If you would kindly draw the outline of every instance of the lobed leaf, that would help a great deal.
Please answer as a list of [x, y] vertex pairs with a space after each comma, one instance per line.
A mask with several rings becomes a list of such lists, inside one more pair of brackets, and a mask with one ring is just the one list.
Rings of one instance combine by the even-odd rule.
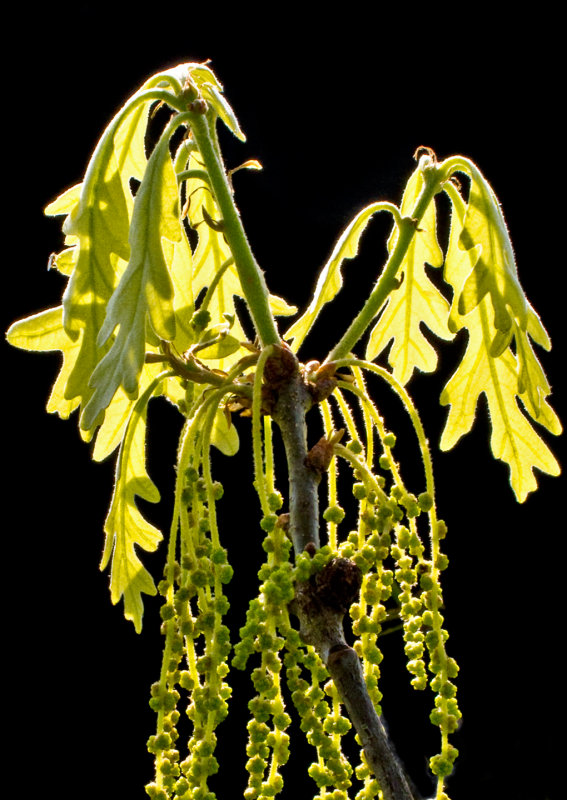
[[314, 324], [324, 305], [333, 300], [340, 290], [343, 283], [341, 271], [342, 262], [346, 259], [354, 259], [358, 253], [359, 241], [369, 222], [374, 213], [383, 210], [391, 210], [390, 203], [376, 202], [362, 209], [349, 224], [343, 232], [334, 247], [329, 260], [323, 268], [317, 282], [313, 297], [306, 311], [286, 332], [283, 338], [291, 343], [291, 349], [296, 353]]
[[143, 518], [136, 505], [136, 496], [155, 504], [160, 498], [158, 490], [147, 474], [145, 462], [145, 445], [147, 404], [155, 389], [159, 379], [155, 379], [148, 387], [133, 407], [121, 445], [117, 462], [115, 486], [110, 508], [104, 527], [106, 538], [100, 569], [105, 569], [111, 559], [111, 600], [114, 605], [123, 597], [125, 617], [133, 622], [137, 632], [141, 632], [143, 608], [142, 593], [156, 595], [156, 590], [152, 577], [142, 564], [135, 550], [135, 545], [149, 552], [155, 551], [162, 538], [161, 532]]
[[516, 354], [508, 345], [499, 355], [494, 355], [494, 341], [497, 336], [490, 296], [484, 296], [466, 315], [459, 312], [462, 285], [468, 280], [482, 244], [464, 250], [460, 247], [463, 226], [466, 222], [465, 203], [453, 186], [449, 192], [454, 210], [444, 275], [455, 291], [451, 315], [452, 330], [467, 328], [469, 337], [464, 357], [442, 392], [441, 404], [451, 406], [441, 440], [441, 449], [448, 450], [472, 428], [480, 395], [484, 393], [488, 403], [491, 425], [491, 448], [494, 456], [509, 464], [511, 485], [519, 501], [523, 503], [528, 493], [537, 489], [537, 482], [533, 472], [535, 468], [552, 475], [558, 475], [560, 471], [557, 461], [522, 410], [518, 399], [531, 419], [536, 420], [553, 434], [561, 433], [561, 425], [555, 413], [546, 400], [550, 387], [530, 344], [528, 334], [543, 346], [550, 347], [549, 339], [535, 313], [526, 301], [525, 309], [526, 331], [514, 320], [511, 327], [516, 346]]
[[[437, 241], [435, 203], [431, 202], [424, 214], [418, 230], [411, 242], [397, 274], [404, 277], [399, 287], [391, 292], [380, 316], [370, 335], [366, 352], [366, 359], [372, 361], [394, 340], [387, 360], [393, 368], [393, 375], [403, 386], [409, 381], [415, 369], [432, 373], [437, 367], [438, 359], [436, 351], [421, 331], [422, 324], [441, 339], [450, 340], [453, 336], [448, 327], [449, 304], [426, 274], [425, 263], [437, 268], [443, 265], [443, 254]], [[422, 170], [418, 167], [410, 177], [404, 193], [400, 210], [403, 215], [410, 216], [422, 191], [423, 183]], [[396, 228], [388, 240], [388, 253], [392, 252], [397, 244], [398, 232]]]
[[[31, 351], [60, 351], [63, 356], [63, 365], [53, 386], [47, 404], [47, 412], [56, 413], [63, 419], [67, 419], [80, 403], [78, 396], [68, 400], [65, 395], [65, 389], [70, 373], [74, 368], [81, 349], [80, 337], [74, 340], [65, 332], [63, 321], [63, 307], [59, 306], [14, 323], [7, 332], [7, 340], [14, 346]], [[118, 390], [106, 412], [104, 420], [97, 432], [93, 456], [94, 460], [103, 460], [117, 447], [121, 440], [134, 403], [122, 390]], [[147, 365], [141, 385], [143, 391], [159, 372], [159, 364]], [[91, 438], [89, 432], [82, 431], [82, 437], [88, 440]]]
[[79, 404], [79, 397], [68, 399], [65, 395], [65, 388], [80, 351], [80, 339], [73, 340], [65, 331], [63, 324], [63, 307], [51, 308], [12, 324], [7, 333], [7, 340], [11, 345], [30, 351], [60, 351], [63, 355], [63, 365], [52, 389], [47, 405], [48, 412], [55, 413], [66, 420]]
[[[68, 190], [45, 209], [48, 215], [67, 214], [63, 229], [72, 248], [55, 258], [55, 266], [70, 277], [63, 299], [63, 324], [69, 337], [81, 341], [71, 370], [65, 375], [64, 396], [84, 408], [93, 392], [88, 380], [104, 352], [98, 349], [96, 340], [103, 323], [106, 306], [129, 257], [128, 232], [133, 201], [130, 188], [130, 178], [142, 178], [145, 163], [144, 140], [148, 104], [137, 105], [130, 103], [120, 110], [105, 130], [89, 164], [83, 183]], [[95, 419], [86, 424], [81, 419], [81, 426], [90, 439]]]
[[512, 337], [514, 319], [518, 320], [522, 329], [527, 328], [528, 304], [518, 279], [513, 249], [501, 209], [491, 187], [473, 162], [467, 159], [463, 161], [465, 169], [472, 181], [463, 225], [459, 238], [459, 247], [471, 253], [471, 270], [461, 289], [457, 306], [459, 314], [465, 315], [475, 308], [485, 296], [489, 295], [494, 315], [493, 321], [496, 332], [491, 345], [492, 355], [497, 356], [504, 352]]
[[136, 197], [129, 236], [131, 255], [126, 269], [117, 288], [108, 303], [105, 318], [97, 339], [98, 347], [104, 346], [117, 326], [119, 330], [110, 348], [91, 375], [90, 384], [95, 390], [84, 412], [85, 427], [91, 427], [108, 406], [120, 385], [130, 397], [137, 396], [139, 378], [144, 363], [148, 322], [157, 337], [170, 341], [175, 337], [175, 317], [173, 309], [173, 288], [168, 269], [173, 256], [173, 249], [169, 243], [181, 241], [183, 235], [179, 218], [177, 182], [169, 152], [169, 135], [166, 131], [150, 158]]

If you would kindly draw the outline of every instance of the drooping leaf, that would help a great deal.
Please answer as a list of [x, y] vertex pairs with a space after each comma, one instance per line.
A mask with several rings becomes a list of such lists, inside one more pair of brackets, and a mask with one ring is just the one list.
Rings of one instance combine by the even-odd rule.
[[129, 235], [131, 254], [128, 266], [107, 306], [105, 319], [99, 333], [97, 344], [103, 346], [118, 325], [119, 330], [109, 350], [93, 372], [90, 382], [95, 391], [84, 412], [85, 426], [90, 427], [109, 404], [120, 385], [130, 397], [137, 395], [139, 378], [144, 362], [148, 323], [159, 338], [170, 341], [175, 337], [175, 317], [173, 309], [173, 288], [168, 269], [173, 257], [172, 243], [181, 242], [183, 235], [179, 217], [177, 183], [169, 152], [169, 136], [167, 131], [152, 153], [137, 194]]
[[[107, 127], [91, 160], [82, 184], [67, 191], [47, 207], [46, 213], [53, 215], [67, 213], [64, 228], [68, 242], [73, 243], [73, 251], [55, 258], [55, 266], [66, 274], [70, 265], [73, 270], [63, 298], [63, 319], [66, 333], [80, 342], [80, 348], [63, 388], [65, 398], [74, 401], [76, 397], [83, 409], [93, 392], [88, 382], [96, 365], [104, 352], [98, 349], [96, 340], [104, 319], [106, 305], [129, 258], [128, 233], [132, 203], [130, 179], [142, 177], [145, 162], [144, 139], [148, 105], [130, 103], [120, 110]], [[93, 425], [81, 426], [88, 431]]]
[[135, 549], [136, 545], [149, 553], [155, 551], [162, 538], [160, 531], [145, 520], [136, 506], [136, 496], [154, 504], [161, 498], [156, 487], [146, 472], [145, 445], [147, 404], [156, 387], [156, 382], [152, 382], [136, 403], [132, 409], [117, 461], [115, 487], [110, 509], [104, 527], [106, 538], [100, 569], [104, 570], [111, 559], [111, 600], [114, 605], [123, 597], [125, 617], [133, 622], [137, 632], [141, 632], [143, 607], [142, 593], [155, 595], [156, 591], [152, 577], [141, 562]]
[[[422, 323], [439, 338], [449, 340], [453, 336], [447, 325], [449, 304], [429, 278], [425, 270], [425, 263], [437, 268], [443, 265], [443, 254], [437, 241], [435, 203], [431, 202], [426, 211], [403, 259], [398, 275], [403, 277], [401, 285], [389, 295], [386, 305], [370, 335], [365, 358], [371, 362], [384, 350], [393, 338], [393, 343], [388, 358], [395, 377], [403, 386], [409, 381], [415, 369], [425, 372], [435, 372], [438, 360], [437, 353], [421, 330]], [[408, 181], [401, 205], [401, 213], [410, 217], [422, 190], [423, 180], [421, 169], [417, 168]], [[398, 232], [396, 228], [388, 241], [388, 252], [392, 252], [397, 244]]]
[[[63, 356], [63, 365], [53, 386], [46, 406], [48, 413], [55, 413], [66, 420], [79, 404], [79, 398], [67, 399], [65, 395], [65, 389], [69, 375], [80, 352], [80, 337], [74, 341], [65, 331], [63, 324], [63, 308], [59, 306], [14, 323], [7, 333], [7, 340], [14, 346], [33, 351], [60, 351]], [[108, 409], [103, 422], [97, 431], [93, 459], [104, 460], [120, 443], [134, 403], [120, 388], [116, 393]], [[159, 364], [147, 365], [141, 389], [146, 388], [159, 372]], [[89, 432], [81, 431], [83, 438], [87, 440], [91, 438]]]
[[385, 210], [389, 204], [378, 202], [371, 204], [360, 211], [343, 232], [335, 245], [328, 261], [320, 273], [312, 299], [307, 309], [301, 317], [293, 323], [284, 335], [284, 339], [289, 342], [292, 350], [297, 352], [314, 323], [324, 305], [333, 300], [340, 290], [343, 283], [341, 271], [342, 262], [346, 259], [354, 259], [358, 253], [359, 241], [368, 224], [371, 217], [380, 210]]
[[48, 412], [57, 414], [66, 420], [79, 404], [79, 398], [68, 399], [65, 395], [65, 388], [70, 374], [73, 369], [80, 350], [80, 339], [73, 340], [65, 331], [63, 324], [63, 310], [60, 305], [14, 323], [7, 332], [7, 339], [11, 345], [31, 351], [61, 351], [64, 360], [63, 365], [52, 389], [47, 405]]
[[514, 318], [518, 321], [522, 329], [527, 328], [528, 304], [518, 278], [513, 249], [501, 209], [492, 189], [476, 165], [467, 159], [466, 164], [471, 184], [464, 222], [458, 245], [466, 250], [473, 250], [475, 257], [471, 261], [472, 269], [462, 287], [458, 302], [458, 312], [463, 316], [477, 306], [484, 296], [488, 294], [493, 310], [493, 321], [496, 331], [491, 348], [492, 354], [496, 356], [504, 351], [511, 340]]
[[552, 475], [559, 475], [560, 468], [555, 458], [519, 405], [518, 399], [528, 415], [556, 435], [561, 432], [560, 422], [545, 398], [551, 390], [529, 341], [528, 334], [541, 345], [549, 347], [549, 339], [534, 311], [526, 304], [526, 332], [514, 321], [512, 331], [516, 344], [516, 355], [508, 345], [499, 355], [494, 355], [493, 343], [497, 334], [490, 296], [485, 296], [465, 315], [459, 314], [459, 300], [461, 289], [477, 259], [480, 246], [463, 250], [460, 246], [463, 222], [466, 218], [464, 201], [453, 187], [449, 193], [453, 204], [453, 217], [445, 270], [445, 278], [454, 288], [454, 300], [451, 312], [451, 326], [453, 330], [467, 328], [469, 339], [464, 357], [442, 392], [441, 403], [450, 406], [446, 425], [441, 438], [441, 449], [448, 450], [472, 428], [480, 395], [484, 393], [488, 403], [491, 426], [491, 448], [494, 456], [509, 464], [511, 485], [519, 501], [523, 502], [529, 492], [538, 488], [533, 468]]
[[48, 216], [68, 215], [72, 212], [80, 201], [82, 189], [82, 184], [76, 184], [65, 191], [53, 201], [47, 205], [43, 212]]
[[[120, 444], [133, 408], [136, 401], [131, 399], [120, 386], [105, 412], [103, 422], [96, 431], [96, 437], [92, 455], [93, 460], [101, 461], [107, 458], [116, 448]], [[146, 364], [140, 379], [139, 386], [140, 393], [143, 393], [161, 369], [161, 364]]]

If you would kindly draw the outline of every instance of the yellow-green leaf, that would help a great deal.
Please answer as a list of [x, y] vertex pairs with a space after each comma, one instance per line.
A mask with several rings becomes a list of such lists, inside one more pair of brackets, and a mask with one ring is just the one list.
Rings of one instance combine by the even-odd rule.
[[215, 416], [211, 432], [211, 443], [225, 455], [232, 456], [238, 452], [239, 446], [239, 438], [235, 426], [229, 423], [226, 415], [222, 409], [218, 409]]
[[[436, 351], [424, 335], [421, 328], [422, 323], [438, 337], [449, 341], [453, 336], [447, 325], [449, 303], [426, 275], [425, 264], [438, 268], [443, 265], [443, 254], [437, 241], [435, 203], [431, 202], [426, 210], [419, 227], [409, 246], [398, 273], [403, 278], [400, 286], [389, 295], [384, 309], [370, 335], [365, 358], [371, 362], [394, 340], [387, 360], [393, 368], [393, 375], [403, 386], [409, 381], [415, 369], [432, 373], [437, 367], [438, 359]], [[423, 176], [419, 167], [409, 179], [402, 201], [401, 214], [411, 215], [423, 186]], [[392, 252], [397, 243], [398, 233], [397, 228], [388, 241], [388, 252]]]
[[111, 578], [111, 600], [114, 605], [123, 597], [125, 617], [133, 622], [137, 632], [141, 632], [143, 608], [142, 593], [155, 595], [156, 591], [152, 577], [142, 564], [135, 549], [137, 547], [149, 552], [155, 551], [162, 538], [160, 531], [145, 520], [136, 506], [136, 496], [155, 504], [160, 498], [158, 490], [147, 474], [145, 452], [146, 418], [147, 404], [157, 384], [153, 381], [132, 409], [117, 461], [115, 487], [110, 509], [104, 527], [106, 536], [104, 550], [100, 566], [101, 570], [105, 569], [112, 557]]
[[7, 340], [14, 346], [31, 351], [42, 351], [46, 352], [59, 350], [63, 355], [63, 365], [52, 389], [47, 405], [48, 412], [58, 414], [62, 419], [67, 419], [75, 408], [79, 405], [79, 398], [68, 399], [65, 395], [65, 387], [80, 351], [80, 339], [73, 340], [65, 331], [62, 318], [64, 309], [60, 306], [44, 311], [14, 323], [7, 332]]
[[[67, 334], [80, 342], [80, 349], [73, 361], [73, 368], [65, 375], [64, 398], [84, 408], [94, 391], [89, 383], [93, 370], [108, 348], [98, 349], [96, 339], [103, 323], [107, 303], [129, 258], [128, 231], [133, 200], [130, 185], [131, 178], [141, 179], [145, 162], [144, 141], [148, 104], [130, 101], [118, 113], [107, 127], [89, 164], [83, 183], [68, 190], [46, 208], [49, 215], [67, 213], [64, 226], [68, 244], [73, 244], [73, 249], [56, 257], [54, 265], [70, 277], [63, 299], [63, 321]], [[102, 421], [100, 417], [90, 422], [98, 424]], [[92, 436], [92, 425], [87, 428]]]
[[462, 287], [458, 302], [458, 312], [463, 315], [475, 308], [485, 295], [489, 294], [494, 316], [493, 320], [496, 333], [492, 345], [492, 352], [495, 356], [503, 352], [510, 342], [514, 317], [518, 320], [521, 328], [525, 330], [527, 324], [528, 304], [518, 279], [513, 249], [501, 209], [491, 187], [475, 164], [467, 159], [465, 163], [471, 179], [471, 186], [463, 225], [459, 240], [459, 246], [466, 250], [474, 250], [475, 255], [471, 260], [472, 269]]
[[73, 246], [63, 250], [59, 253], [52, 255], [49, 262], [49, 268], [55, 268], [62, 274], [69, 276], [71, 275], [76, 265], [78, 250], [77, 246]]
[[523, 503], [528, 493], [538, 488], [533, 469], [553, 475], [559, 474], [560, 469], [556, 459], [522, 410], [554, 434], [562, 432], [560, 422], [546, 399], [551, 389], [530, 345], [527, 333], [540, 343], [549, 345], [549, 340], [534, 311], [526, 304], [526, 332], [514, 321], [511, 332], [516, 342], [516, 355], [508, 345], [498, 356], [494, 355], [493, 343], [497, 334], [489, 295], [484, 297], [465, 315], [459, 314], [458, 297], [478, 254], [474, 247], [464, 251], [459, 245], [465, 213], [465, 203], [453, 186], [449, 192], [453, 205], [453, 218], [445, 269], [446, 280], [453, 286], [455, 299], [451, 312], [452, 329], [467, 327], [469, 338], [464, 358], [442, 392], [441, 403], [450, 406], [446, 425], [441, 438], [441, 449], [448, 450], [464, 435], [469, 432], [473, 424], [480, 395], [484, 393], [488, 403], [491, 426], [491, 448], [494, 456], [509, 464], [511, 485], [519, 501]]
[[377, 212], [383, 210], [390, 210], [389, 204], [378, 202], [371, 204], [359, 212], [343, 232], [335, 245], [328, 261], [320, 273], [312, 299], [306, 311], [286, 332], [283, 338], [291, 343], [291, 349], [296, 352], [313, 326], [315, 321], [324, 305], [333, 300], [340, 290], [343, 283], [341, 271], [342, 262], [346, 259], [354, 259], [358, 253], [359, 241], [368, 224], [371, 217]]
[[131, 254], [128, 266], [107, 306], [105, 319], [99, 333], [97, 344], [103, 346], [118, 325], [119, 330], [109, 350], [93, 372], [90, 383], [95, 390], [84, 412], [85, 427], [90, 428], [106, 408], [120, 385], [130, 397], [137, 395], [139, 378], [143, 367], [147, 340], [146, 325], [150, 324], [153, 332], [162, 339], [171, 341], [175, 336], [175, 317], [173, 307], [173, 288], [168, 268], [173, 258], [173, 242], [180, 242], [183, 236], [179, 215], [177, 182], [169, 153], [169, 136], [166, 132], [152, 154], [137, 194], [129, 235]]
[[269, 300], [270, 309], [275, 316], [290, 316], [297, 313], [297, 307], [289, 305], [283, 298], [275, 295], [270, 295]]
[[203, 349], [199, 349], [196, 354], [200, 360], [219, 360], [227, 357], [238, 351], [241, 347], [240, 341], [234, 337], [229, 335], [225, 335]]
[[44, 210], [45, 215], [50, 216], [55, 216], [63, 214], [67, 215], [70, 214], [80, 201], [82, 188], [82, 184], [78, 184], [69, 188], [47, 206]]

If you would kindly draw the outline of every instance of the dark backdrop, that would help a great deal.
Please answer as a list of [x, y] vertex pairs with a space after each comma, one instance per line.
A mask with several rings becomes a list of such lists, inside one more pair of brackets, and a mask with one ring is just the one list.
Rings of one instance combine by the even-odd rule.
[[[417, 145], [432, 146], [440, 158], [459, 152], [476, 160], [501, 199], [515, 246], [521, 282], [554, 341], [555, 349], [542, 359], [554, 390], [552, 404], [564, 414], [564, 332], [560, 307], [563, 296], [563, 142], [559, 127], [561, 53], [556, 19], [514, 17], [495, 24], [489, 9], [474, 5], [457, 20], [436, 8], [409, 7], [398, 14], [375, 11], [375, 4], [342, 5], [334, 11], [278, 4], [257, 8], [245, 2], [229, 13], [221, 3], [195, 13], [189, 4], [132, 10], [131, 5], [77, 2], [31, 13], [17, 10], [8, 31], [20, 56], [4, 65], [4, 258], [3, 329], [13, 320], [59, 302], [62, 280], [46, 270], [47, 256], [62, 245], [57, 222], [43, 218], [42, 208], [65, 188], [79, 181], [98, 136], [116, 109], [147, 76], [176, 63], [210, 58], [249, 139], [244, 145], [223, 135], [228, 166], [258, 157], [265, 171], [236, 176], [237, 199], [254, 249], [272, 291], [303, 307], [334, 241], [354, 213], [372, 199], [399, 200]], [[3, 345], [4, 473], [8, 648], [6, 685], [21, 707], [10, 728], [9, 759], [20, 761], [20, 790], [33, 796], [56, 784], [59, 798], [94, 797], [141, 800], [152, 768], [144, 746], [155, 722], [147, 704], [149, 686], [158, 676], [160, 652], [156, 601], [147, 600], [144, 633], [139, 637], [108, 600], [108, 576], [98, 572], [104, 518], [112, 489], [113, 463], [92, 464], [75, 424], [45, 415], [44, 405], [59, 362], [57, 355], [26, 354]], [[434, 450], [441, 515], [450, 525], [446, 547], [452, 563], [445, 579], [450, 652], [461, 663], [460, 698], [464, 721], [455, 741], [462, 754], [449, 788], [453, 799], [557, 800], [554, 779], [561, 771], [556, 722], [563, 691], [564, 480], [541, 476], [541, 491], [518, 506], [508, 485], [507, 468], [489, 456], [487, 411], [482, 406], [474, 432], [447, 455]], [[427, 720], [429, 703], [408, 690], [398, 644], [385, 642], [385, 711], [397, 746], [423, 792], [427, 792], [426, 757], [436, 751], [437, 737]], [[234, 624], [239, 624], [260, 553], [255, 553], [257, 500], [246, 484], [250, 473], [217, 460], [226, 485], [224, 512], [236, 576], [230, 588]], [[362, 246], [360, 262], [346, 264], [344, 297], [321, 318], [335, 337], [368, 291], [382, 257], [388, 223], [376, 220]], [[150, 472], [162, 492], [163, 504], [148, 511], [155, 523], [168, 526], [178, 421], [170, 408], [157, 402], [150, 412]], [[446, 412], [437, 404], [443, 377], [418, 376], [410, 383], [432, 442], [437, 442]], [[305, 754], [301, 753], [286, 772], [296, 796], [308, 799], [314, 792], [302, 772]], [[219, 800], [242, 797], [242, 770], [228, 770], [217, 784]], [[228, 721], [220, 748], [230, 760], [245, 743], [243, 729]], [[313, 334], [304, 357], [321, 357], [333, 342]], [[232, 523], [236, 503], [250, 509], [250, 523], [239, 528]], [[245, 707], [247, 684], [236, 678], [235, 717]], [[456, 362], [457, 353], [442, 347], [445, 379]], [[561, 458], [565, 441], [546, 437]], [[161, 556], [145, 559], [158, 574]]]

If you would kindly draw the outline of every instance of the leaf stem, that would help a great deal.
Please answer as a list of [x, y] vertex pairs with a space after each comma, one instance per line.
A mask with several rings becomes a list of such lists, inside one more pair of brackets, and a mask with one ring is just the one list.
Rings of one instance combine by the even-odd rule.
[[348, 355], [373, 321], [390, 293], [396, 286], [396, 276], [415, 234], [419, 230], [418, 225], [433, 198], [440, 188], [445, 175], [429, 156], [423, 156], [422, 161], [423, 188], [417, 200], [411, 217], [402, 217], [398, 223], [398, 235], [395, 247], [390, 254], [383, 271], [370, 296], [343, 336], [327, 356], [326, 362], [335, 361]]
[[225, 169], [214, 143], [208, 120], [205, 114], [190, 112], [190, 125], [206, 168], [218, 207], [222, 215], [223, 232], [233, 255], [244, 294], [256, 331], [263, 346], [280, 343], [280, 337], [269, 304], [269, 295], [264, 276], [252, 252], [243, 227], [239, 213], [235, 205]]

